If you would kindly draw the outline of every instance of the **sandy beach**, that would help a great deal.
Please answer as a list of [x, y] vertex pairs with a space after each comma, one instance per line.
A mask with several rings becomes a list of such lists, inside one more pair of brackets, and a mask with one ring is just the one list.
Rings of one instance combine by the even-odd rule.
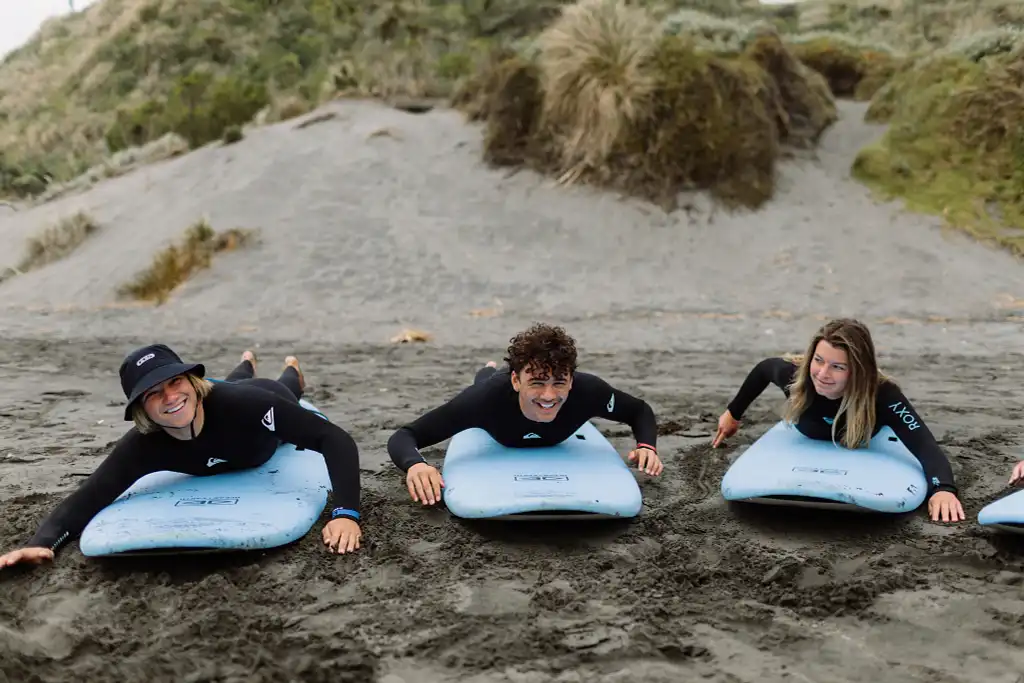
[[[840, 102], [841, 117], [815, 151], [783, 162], [776, 198], [758, 212], [724, 212], [698, 193], [674, 213], [585, 187], [561, 188], [531, 173], [508, 174], [480, 164], [480, 130], [449, 109], [414, 115], [369, 102], [337, 101], [305, 117], [333, 111], [334, 118], [300, 129], [295, 120], [252, 130], [238, 145], [205, 147], [39, 207], [0, 211], [0, 268], [17, 263], [27, 237], [62, 216], [86, 210], [102, 229], [66, 259], [0, 284], [0, 543], [6, 551], [26, 541], [43, 516], [97, 465], [126, 427], [116, 372], [123, 354], [139, 344], [163, 341], [223, 377], [244, 348], [259, 346], [261, 375], [275, 375], [287, 353], [302, 359], [313, 403], [351, 432], [361, 447], [365, 546], [352, 556], [331, 556], [320, 546], [320, 521], [297, 545], [247, 556], [89, 561], [71, 543], [50, 567], [0, 573], [0, 683], [71, 681], [507, 683], [609, 681], [1018, 683], [1024, 667], [1024, 542], [979, 528], [977, 510], [1003, 494], [1012, 466], [1024, 456], [1024, 275], [1011, 255], [941, 229], [939, 221], [875, 201], [847, 171], [857, 150], [884, 130], [862, 123], [864, 105]], [[485, 360], [499, 360], [509, 337], [535, 319], [561, 324], [578, 339], [582, 368], [648, 400], [657, 412], [665, 471], [658, 479], [638, 474], [645, 506], [636, 521], [612, 524], [470, 524], [412, 502], [384, 447], [395, 428], [458, 392]], [[884, 369], [897, 379], [951, 458], [968, 520], [954, 525], [929, 522], [923, 510], [892, 518], [725, 504], [718, 487], [728, 464], [778, 419], [782, 393], [772, 389], [750, 408], [741, 431], [724, 449], [709, 448], [717, 418], [753, 364], [765, 356], [799, 350], [821, 321], [854, 314], [870, 324]], [[159, 308], [120, 303], [114, 290], [204, 214], [216, 229], [258, 228], [259, 244], [221, 255]], [[408, 326], [433, 335], [427, 344], [392, 345], [389, 338]], [[628, 427], [602, 422], [600, 426], [623, 454], [632, 445]], [[443, 446], [424, 453], [440, 464]]]

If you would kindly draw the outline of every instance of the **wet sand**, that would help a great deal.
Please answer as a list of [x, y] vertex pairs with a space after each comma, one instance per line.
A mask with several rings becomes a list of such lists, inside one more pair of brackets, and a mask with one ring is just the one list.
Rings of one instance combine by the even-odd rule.
[[[116, 369], [124, 353], [137, 344], [163, 339], [223, 377], [245, 347], [260, 343], [261, 375], [274, 375], [289, 352], [303, 359], [312, 400], [361, 444], [365, 546], [352, 556], [331, 556], [318, 541], [323, 519], [295, 546], [242, 557], [87, 561], [73, 542], [47, 568], [0, 572], [0, 681], [324, 681], [525, 683], [556, 681], [872, 682], [890, 681], [1015, 683], [1024, 669], [1024, 542], [978, 528], [976, 512], [999, 495], [1024, 446], [1023, 279], [1019, 264], [1006, 255], [938, 230], [934, 221], [873, 202], [845, 173], [856, 147], [879, 132], [858, 122], [862, 108], [847, 105], [816, 158], [786, 164], [779, 198], [759, 213], [722, 214], [696, 196], [692, 210], [671, 215], [582, 188], [556, 188], [530, 174], [507, 176], [478, 166], [479, 131], [444, 111], [418, 116], [335, 103], [343, 117], [298, 131], [288, 123], [257, 132], [232, 148], [208, 148], [36, 209], [0, 216], [0, 253], [14, 263], [25, 236], [53, 217], [84, 207], [104, 221], [105, 231], [67, 260], [0, 286], [0, 503], [0, 548], [25, 541], [48, 511], [100, 462], [124, 428]], [[626, 524], [470, 524], [411, 502], [384, 446], [393, 429], [460, 390], [483, 361], [500, 358], [507, 338], [535, 317], [565, 324], [581, 343], [581, 366], [650, 401], [658, 415], [665, 472], [659, 479], [636, 474], [645, 496], [642, 515]], [[928, 522], [923, 510], [892, 518], [724, 503], [718, 485], [729, 463], [777, 420], [782, 394], [772, 388], [749, 410], [742, 431], [724, 449], [709, 449], [717, 418], [751, 366], [764, 355], [798, 350], [824, 316], [854, 312], [871, 323], [885, 369], [896, 377], [952, 459], [968, 521], [953, 525]], [[223, 256], [160, 309], [114, 305], [115, 272], [131, 272], [202, 211], [219, 227], [261, 223], [262, 245]], [[390, 345], [386, 339], [406, 325], [433, 332], [430, 344]], [[599, 422], [623, 454], [630, 445], [628, 427]], [[365, 137], [384, 125], [404, 129], [404, 138]], [[440, 464], [442, 446], [424, 454]]]

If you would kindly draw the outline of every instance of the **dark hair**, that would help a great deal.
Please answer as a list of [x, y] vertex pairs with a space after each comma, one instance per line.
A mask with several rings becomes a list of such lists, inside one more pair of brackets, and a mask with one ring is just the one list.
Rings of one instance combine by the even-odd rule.
[[553, 377], [574, 374], [577, 366], [577, 352], [574, 339], [566, 333], [563, 328], [540, 323], [536, 323], [528, 329], [511, 338], [504, 361], [518, 374], [528, 368], [536, 374], [548, 374]]

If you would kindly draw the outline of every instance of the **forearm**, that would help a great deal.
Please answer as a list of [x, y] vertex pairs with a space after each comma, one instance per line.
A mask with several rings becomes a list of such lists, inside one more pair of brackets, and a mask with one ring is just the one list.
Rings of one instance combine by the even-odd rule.
[[647, 402], [637, 399], [638, 404], [631, 419], [628, 422], [632, 429], [634, 437], [638, 445], [646, 445], [656, 449], [657, 443], [657, 425], [655, 413], [652, 408]]
[[[331, 484], [334, 506], [339, 512], [339, 516], [346, 516], [357, 519], [360, 513], [360, 502], [361, 490], [358, 447], [353, 438], [346, 432], [339, 428], [330, 435], [327, 446], [323, 452]], [[340, 510], [350, 511], [350, 514], [341, 514]]]
[[781, 358], [767, 358], [758, 363], [748, 374], [737, 393], [727, 407], [733, 418], [739, 420], [754, 400], [772, 383], [777, 384], [780, 388], [784, 388], [792, 377], [793, 367], [791, 363]]
[[115, 487], [97, 486], [94, 479], [85, 482], [74, 492], [64, 500], [44, 519], [35, 533], [27, 543], [27, 547], [46, 547], [55, 552], [80, 534], [94, 517], [103, 509], [112, 503], [128, 485]]
[[901, 393], [892, 392], [889, 397], [883, 395], [882, 422], [889, 426], [921, 464], [930, 494], [939, 491], [957, 492], [951, 465], [928, 427], [916, 412], [909, 400]]
[[417, 446], [415, 433], [407, 426], [396, 431], [389, 439], [387, 446], [388, 453], [397, 468], [406, 473], [414, 464], [426, 462], [420, 453]]

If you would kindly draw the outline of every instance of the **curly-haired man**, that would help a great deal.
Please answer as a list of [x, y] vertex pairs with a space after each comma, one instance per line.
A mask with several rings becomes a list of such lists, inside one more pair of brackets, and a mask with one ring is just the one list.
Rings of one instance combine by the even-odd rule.
[[425, 505], [440, 501], [443, 481], [437, 469], [426, 463], [418, 449], [439, 443], [469, 428], [482, 428], [505, 447], [526, 448], [552, 446], [570, 437], [590, 418], [600, 417], [631, 426], [637, 445], [627, 457], [642, 471], [656, 476], [664, 469], [656, 451], [656, 419], [652, 408], [644, 401], [613, 387], [595, 375], [577, 371], [577, 352], [575, 342], [562, 328], [544, 324], [536, 324], [511, 339], [505, 359], [507, 367], [499, 370], [493, 361], [477, 372], [473, 383], [448, 402], [430, 411], [396, 431], [388, 441], [388, 452], [396, 466], [407, 474], [407, 486], [412, 499]]

